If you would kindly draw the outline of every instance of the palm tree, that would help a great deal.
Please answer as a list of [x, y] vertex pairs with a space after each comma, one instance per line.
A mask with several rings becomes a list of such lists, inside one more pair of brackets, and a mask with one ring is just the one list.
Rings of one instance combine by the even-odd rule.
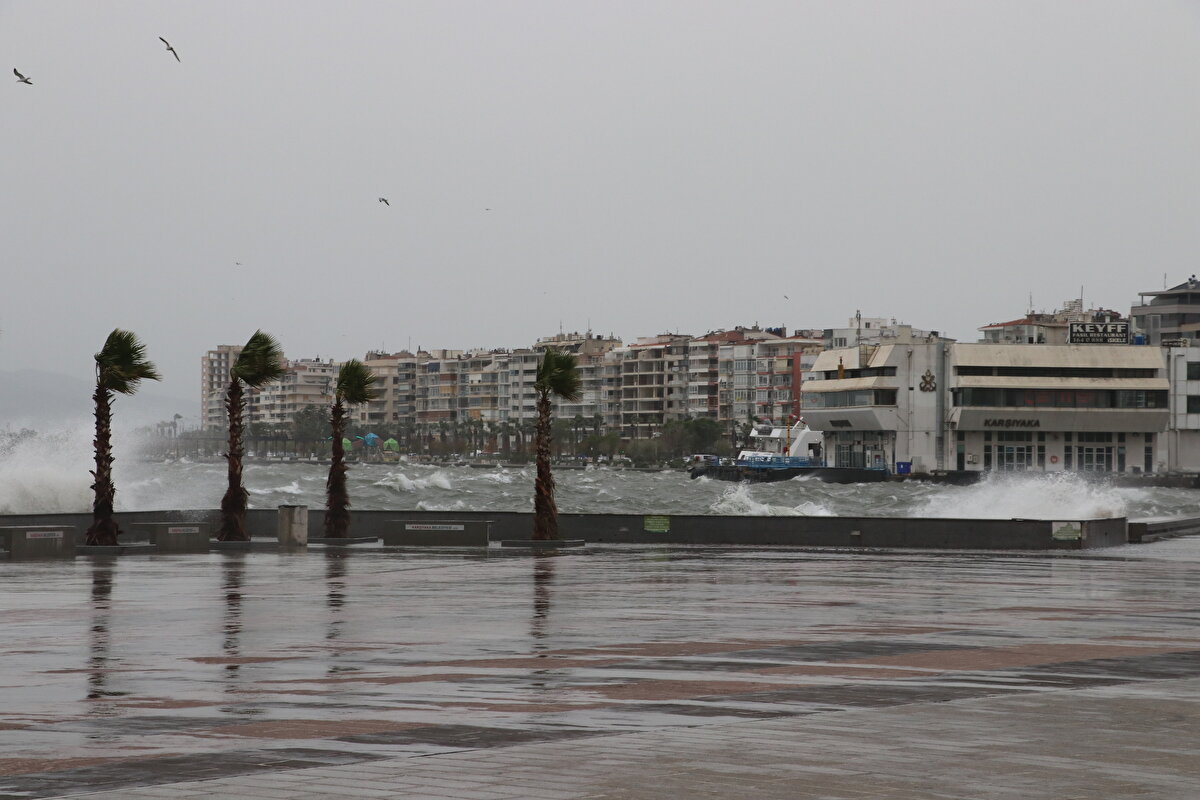
[[550, 466], [552, 397], [575, 402], [581, 398], [581, 379], [576, 367], [576, 358], [573, 354], [562, 352], [554, 348], [547, 348], [538, 368], [534, 389], [537, 393], [536, 456], [535, 505], [533, 540], [550, 540], [559, 538], [557, 512], [554, 497], [554, 481]]
[[108, 336], [101, 351], [95, 354], [96, 372], [96, 385], [94, 394], [96, 427], [95, 440], [95, 464], [93, 488], [94, 492], [93, 521], [85, 536], [85, 544], [115, 546], [121, 530], [113, 518], [115, 495], [115, 487], [112, 479], [111, 410], [114, 392], [127, 395], [134, 394], [142, 380], [161, 380], [156, 368], [145, 356], [145, 347], [132, 332], [115, 328]]
[[227, 458], [228, 466], [228, 487], [221, 504], [221, 526], [217, 534], [220, 541], [250, 541], [245, 528], [245, 518], [248, 496], [242, 482], [243, 439], [245, 402], [244, 387], [258, 388], [284, 375], [283, 352], [278, 342], [271, 336], [259, 330], [247, 341], [230, 370], [230, 382], [226, 392], [226, 405], [229, 433]]
[[332, 538], [348, 538], [350, 523], [349, 499], [346, 476], [349, 469], [345, 463], [343, 440], [346, 424], [346, 413], [345, 404], [360, 404], [365, 403], [377, 396], [373, 388], [377, 376], [358, 359], [350, 359], [342, 365], [339, 371], [329, 418], [332, 437], [332, 459], [327, 481], [326, 511], [324, 521], [325, 536]]

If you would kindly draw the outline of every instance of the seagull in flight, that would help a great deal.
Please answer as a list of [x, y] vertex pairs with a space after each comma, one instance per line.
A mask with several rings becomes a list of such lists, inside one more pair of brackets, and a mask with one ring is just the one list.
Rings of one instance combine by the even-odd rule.
[[180, 59], [179, 55], [166, 39], [160, 36], [159, 39], [163, 42], [166, 47], [166, 50], [172, 53], [178, 62]]
[[389, 206], [390, 208], [390, 203], [387, 198], [383, 197], [379, 197], [378, 202], [382, 203]]
[[13, 70], [14, 75], [17, 77], [17, 82], [23, 83], [29, 85], [33, 85], [30, 79], [23, 75], [15, 68]]

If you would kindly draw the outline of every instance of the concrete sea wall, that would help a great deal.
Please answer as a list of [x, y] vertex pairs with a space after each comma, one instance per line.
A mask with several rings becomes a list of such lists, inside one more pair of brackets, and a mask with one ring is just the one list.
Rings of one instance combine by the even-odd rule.
[[[583, 539], [590, 543], [724, 545], [1011, 550], [1070, 550], [1121, 545], [1129, 542], [1126, 518], [1063, 521], [878, 517], [825, 517], [586, 514], [560, 514], [561, 537]], [[459, 520], [489, 520], [491, 540], [527, 539], [533, 530], [531, 513], [498, 512], [370, 511], [353, 512], [352, 536], [380, 536], [399, 529], [401, 521], [443, 523]], [[116, 516], [124, 531], [121, 541], [136, 542], [146, 528], [135, 523], [174, 522], [208, 523], [215, 530], [220, 519], [218, 510], [169, 510], [124, 513]], [[81, 536], [90, 523], [90, 514], [0, 515], [0, 527], [27, 525], [73, 525]], [[248, 512], [247, 525], [253, 537], [275, 540], [279, 513], [276, 509], [255, 509]], [[322, 536], [323, 509], [310, 509], [308, 520], [309, 539]]]

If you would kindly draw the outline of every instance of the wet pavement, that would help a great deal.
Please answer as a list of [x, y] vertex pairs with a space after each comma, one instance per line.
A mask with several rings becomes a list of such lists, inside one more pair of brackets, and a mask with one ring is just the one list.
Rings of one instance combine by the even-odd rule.
[[609, 546], [542, 556], [492, 550], [250, 552], [1, 564], [0, 800], [93, 794], [96, 798], [547, 798], [737, 797], [822, 798], [1195, 798], [1200, 765], [1200, 539], [1179, 539], [1085, 554], [838, 552], [785, 549]]

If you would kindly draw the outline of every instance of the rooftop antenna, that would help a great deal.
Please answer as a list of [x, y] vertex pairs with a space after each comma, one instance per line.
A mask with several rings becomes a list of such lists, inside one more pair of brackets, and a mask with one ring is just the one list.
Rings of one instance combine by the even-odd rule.
[[856, 310], [856, 346], [861, 346], [861, 310]]

